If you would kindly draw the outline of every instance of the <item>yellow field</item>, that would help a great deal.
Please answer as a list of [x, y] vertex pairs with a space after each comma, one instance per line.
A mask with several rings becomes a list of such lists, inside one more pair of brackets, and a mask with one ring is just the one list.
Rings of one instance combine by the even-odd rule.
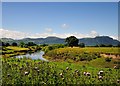
[[68, 51], [81, 52], [79, 51], [84, 52], [91, 52], [104, 53], [118, 54], [119, 54], [119, 52], [120, 48], [114, 47], [88, 47], [82, 48], [76, 47], [70, 48], [72, 47], [69, 47], [65, 48], [60, 48], [56, 50], [62, 52]]
[[11, 46], [5, 48], [13, 50], [15, 51], [28, 50], [30, 50], [28, 48], [24, 48]]

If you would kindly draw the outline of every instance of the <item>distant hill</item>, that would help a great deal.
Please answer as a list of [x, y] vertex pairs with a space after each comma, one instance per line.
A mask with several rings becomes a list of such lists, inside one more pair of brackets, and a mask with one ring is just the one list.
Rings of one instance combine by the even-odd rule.
[[96, 45], [99, 44], [97, 45], [101, 44], [105, 44], [108, 45], [106, 44], [118, 45], [118, 43], [120, 43], [118, 40], [113, 40], [115, 39], [108, 37], [110, 36], [98, 36], [94, 38], [85, 38], [79, 39], [79, 41], [85, 43], [85, 45], [89, 45], [87, 46], [91, 45], [90, 46]]
[[14, 41], [14, 39], [10, 38], [0, 38], [1, 41], [5, 42]]
[[[46, 38], [26, 38], [18, 40], [16, 40], [9, 38], [1, 38], [0, 40], [4, 42], [10, 42], [8, 43], [17, 42], [18, 43], [23, 42], [27, 43], [28, 42], [33, 42], [37, 44], [65, 44], [65, 39], [60, 38], [56, 37], [48, 37]], [[85, 45], [89, 46], [93, 46], [99, 44], [107, 44], [118, 45], [116, 44], [120, 43], [118, 40], [113, 40], [115, 39], [108, 37], [110, 36], [98, 36], [94, 38], [83, 38], [79, 39], [80, 44], [81, 43], [85, 43]]]

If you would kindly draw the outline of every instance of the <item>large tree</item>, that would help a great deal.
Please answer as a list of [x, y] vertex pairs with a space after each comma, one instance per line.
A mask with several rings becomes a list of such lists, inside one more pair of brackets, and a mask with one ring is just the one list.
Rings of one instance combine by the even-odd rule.
[[12, 46], [17, 46], [17, 44], [18, 43], [14, 42], [13, 41]]
[[65, 42], [66, 42], [68, 46], [73, 47], [74, 46], [78, 46], [78, 44], [79, 40], [74, 36], [69, 36], [71, 37], [67, 37], [65, 40]]

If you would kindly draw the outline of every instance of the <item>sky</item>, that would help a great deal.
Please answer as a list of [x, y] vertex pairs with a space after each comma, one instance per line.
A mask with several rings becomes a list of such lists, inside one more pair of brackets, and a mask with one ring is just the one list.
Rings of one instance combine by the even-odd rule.
[[2, 26], [0, 30], [0, 33], [2, 33], [2, 36], [0, 37], [4, 37], [16, 39], [26, 38], [30, 37], [31, 38], [44, 38], [50, 36], [56, 36], [61, 38], [65, 38], [72, 35], [76, 36], [78, 38], [92, 37], [99, 36], [109, 36], [115, 39], [117, 39], [118, 35], [118, 2], [2, 2]]
[[120, 0], [2, 0], [0, 1], [7, 2], [116, 2], [120, 1]]

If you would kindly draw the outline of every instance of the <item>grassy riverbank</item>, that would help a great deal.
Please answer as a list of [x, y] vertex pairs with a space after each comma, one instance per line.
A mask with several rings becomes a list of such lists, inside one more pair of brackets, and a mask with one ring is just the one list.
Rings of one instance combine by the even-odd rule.
[[[116, 47], [108, 47], [100, 48], [102, 47], [98, 48], [100, 47], [95, 48], [97, 47], [91, 47], [81, 48], [77, 47], [69, 48], [71, 47], [67, 47], [65, 48], [61, 48], [52, 50], [48, 52], [44, 55], [45, 58], [51, 61], [63, 61], [75, 63], [78, 63], [82, 65], [82, 64], [86, 65], [85, 64], [97, 67], [109, 67], [113, 68], [115, 64], [115, 62], [118, 62], [120, 57], [119, 51], [117, 50], [120, 50]], [[113, 58], [109, 56], [110, 57], [105, 57], [100, 54], [104, 54], [103, 53], [108, 55], [112, 55], [111, 54], [116, 56], [116, 58]]]
[[27, 53], [28, 52], [34, 52], [38, 50], [41, 50], [41, 47], [39, 46], [32, 46], [27, 48], [23, 48], [18, 46], [10, 46], [6, 47], [2, 47], [2, 49], [1, 53], [2, 57], [6, 57], [4, 58], [8, 57], [6, 58], [18, 55], [22, 55]]

